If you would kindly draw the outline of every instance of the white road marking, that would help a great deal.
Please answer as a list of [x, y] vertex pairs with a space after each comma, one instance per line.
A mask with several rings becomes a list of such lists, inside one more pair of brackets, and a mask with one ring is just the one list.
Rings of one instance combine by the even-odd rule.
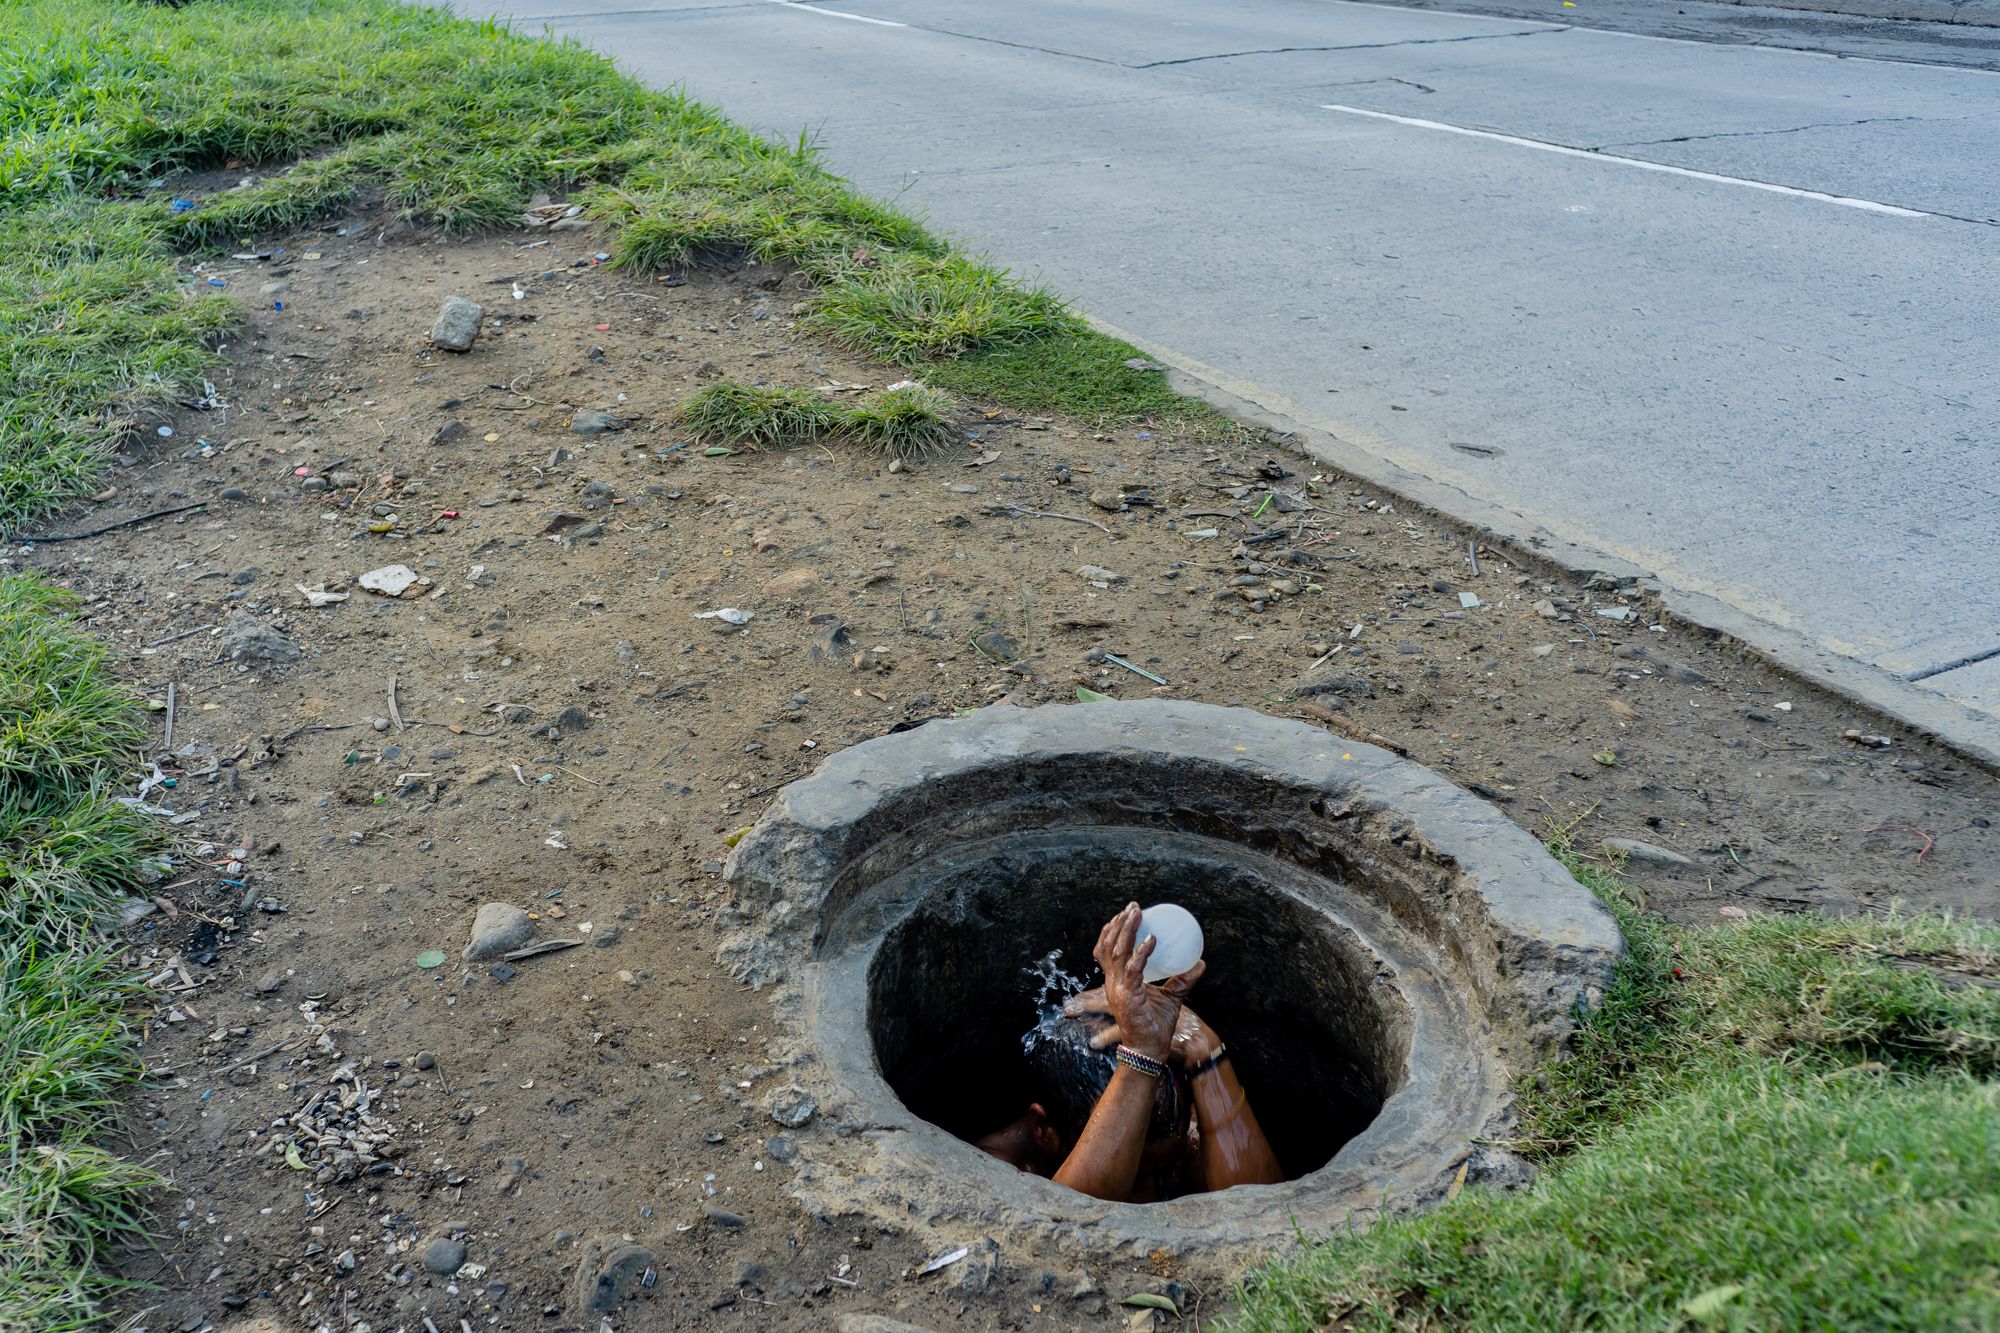
[[1739, 186], [1899, 217], [1926, 218], [1942, 215], [1866, 200], [1743, 178], [1733, 177], [1645, 160], [1586, 150], [1560, 144], [1338, 104], [1321, 104], [1321, 109], [1393, 122], [1405, 125], [1505, 143], [1526, 148], [1600, 162], [1710, 182]]
[[787, 7], [833, 17], [875, 25], [896, 28], [903, 28], [909, 26], [903, 23], [824, 8], [796, 0], [771, 0], [771, 2]]

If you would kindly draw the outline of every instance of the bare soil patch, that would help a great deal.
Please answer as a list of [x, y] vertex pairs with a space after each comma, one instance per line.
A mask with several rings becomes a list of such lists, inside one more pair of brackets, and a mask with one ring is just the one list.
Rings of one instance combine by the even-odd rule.
[[[966, 707], [1151, 692], [1258, 708], [1389, 742], [1533, 826], [1579, 820], [1578, 846], [1629, 838], [1687, 859], [1632, 861], [1626, 878], [1654, 912], [1692, 921], [1725, 909], [1867, 911], [1891, 904], [1995, 913], [1994, 779], [1946, 752], [1892, 732], [1870, 718], [1672, 623], [1640, 589], [1572, 586], [1481, 547], [1475, 574], [1462, 533], [1266, 445], [1205, 443], [966, 408], [962, 456], [906, 471], [847, 448], [710, 456], [670, 422], [673, 405], [714, 376], [865, 392], [903, 377], [795, 330], [796, 280], [757, 266], [665, 283], [592, 265], [592, 234], [382, 243], [359, 226], [292, 238], [274, 260], [224, 264], [220, 274], [253, 308], [214, 382], [226, 410], [186, 411], [136, 440], [108, 498], [67, 532], [202, 499], [206, 509], [14, 557], [76, 588], [149, 697], [175, 696], [171, 754], [149, 799], [194, 818], [158, 909], [126, 931], [161, 1000], [145, 1037], [151, 1075], [132, 1111], [132, 1155], [165, 1171], [155, 1251], [126, 1255], [130, 1312], [148, 1329], [194, 1329], [262, 1316], [279, 1328], [598, 1329], [573, 1287], [595, 1244], [643, 1246], [616, 1328], [825, 1328], [847, 1311], [1006, 1328], [1124, 1326], [1118, 1296], [1186, 1280], [1213, 1311], [1222, 1290], [1168, 1256], [989, 1254], [979, 1239], [806, 1215], [786, 1197], [788, 1135], [765, 1109], [788, 1075], [765, 1059], [766, 999], [728, 980], [713, 960], [721, 858], [770, 793], [840, 746]], [[461, 961], [475, 909], [495, 900], [534, 912], [537, 936], [580, 946], [496, 964]], [[424, 336], [448, 294], [479, 300], [490, 322], [468, 355], [431, 350]], [[250, 616], [301, 650], [299, 661], [228, 660], [225, 629]], [[362, 573], [400, 562], [423, 580], [395, 598], [358, 587]], [[426, 1251], [456, 1237], [466, 1247], [456, 1276], [426, 1269]], [[317, 1097], [325, 1139], [276, 1126]], [[925, 1260], [962, 1244], [969, 1258], [926, 1277]], [[621, 419], [622, 429], [573, 429], [589, 411]], [[749, 610], [740, 628], [699, 612]], [[301, 587], [347, 599], [313, 608]]]

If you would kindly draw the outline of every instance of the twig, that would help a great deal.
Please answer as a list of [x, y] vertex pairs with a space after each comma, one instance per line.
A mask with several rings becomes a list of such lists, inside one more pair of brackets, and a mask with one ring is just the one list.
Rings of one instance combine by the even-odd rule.
[[1105, 653], [1103, 657], [1105, 661], [1118, 666], [1162, 686], [1168, 683], [1164, 678], [1131, 663], [1113, 654]]
[[162, 747], [163, 752], [171, 754], [176, 717], [176, 684], [170, 680], [167, 687], [166, 710]]
[[1478, 543], [1475, 539], [1468, 541], [1468, 558], [1470, 562], [1473, 577], [1480, 577], [1481, 571], [1478, 556]]
[[1074, 522], [1091, 526], [1109, 535], [1117, 535], [1110, 529], [1100, 522], [1088, 518], [1032, 509], [1011, 503], [1003, 505], [987, 505], [987, 513], [996, 513], [1003, 510], [1017, 516], [1051, 519]]
[[154, 648], [172, 643], [215, 628], [214, 623], [209, 623], [159, 639], [145, 645], [150, 648]]
[[208, 502], [203, 501], [157, 511], [123, 520], [83, 532], [40, 536], [24, 536], [17, 534], [8, 540], [13, 542], [43, 544], [87, 539], [156, 519], [205, 508]]
[[406, 730], [397, 702], [397, 677], [392, 675], [388, 688], [388, 712], [398, 732]]
[[1931, 834], [1919, 828], [1906, 824], [1882, 824], [1863, 831], [1869, 833], [1883, 831], [1908, 831], [1922, 838], [1925, 844], [1917, 853], [1914, 863], [1920, 864], [1928, 852], [1934, 848], [1935, 841]]

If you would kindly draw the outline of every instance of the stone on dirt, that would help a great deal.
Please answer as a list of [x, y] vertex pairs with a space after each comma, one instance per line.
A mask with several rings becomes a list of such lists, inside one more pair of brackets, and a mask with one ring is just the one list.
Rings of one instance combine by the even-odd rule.
[[607, 1311], [642, 1288], [645, 1275], [655, 1262], [652, 1251], [643, 1246], [608, 1238], [588, 1244], [578, 1266], [573, 1289], [576, 1305], [585, 1311]]
[[433, 344], [446, 350], [465, 352], [470, 350], [477, 338], [484, 312], [480, 305], [465, 298], [454, 295], [446, 298], [429, 336]]
[[574, 433], [594, 435], [609, 432], [623, 431], [628, 423], [623, 419], [601, 411], [584, 410], [576, 412], [571, 419], [569, 430]]
[[783, 600], [791, 600], [802, 596], [820, 584], [820, 572], [807, 568], [796, 568], [777, 575], [765, 582], [761, 590], [765, 596]]
[[472, 962], [488, 961], [531, 943], [534, 938], [533, 922], [525, 911], [511, 904], [494, 902], [482, 905], [475, 916], [470, 942], [463, 952], [464, 960]]
[[841, 1314], [836, 1325], [838, 1333], [933, 1333], [930, 1329], [876, 1314], [859, 1313]]
[[1365, 676], [1329, 662], [1305, 672], [1294, 685], [1293, 693], [1300, 696], [1333, 695], [1343, 697], [1376, 698], [1377, 692], [1371, 681]]
[[1699, 865], [1697, 861], [1681, 853], [1642, 841], [1622, 838], [1608, 838], [1603, 842], [1607, 852], [1622, 853], [1628, 861], [1671, 867], [1689, 867]]
[[795, 1085], [788, 1085], [775, 1093], [767, 1106], [773, 1120], [787, 1128], [798, 1128], [809, 1122], [819, 1109], [815, 1099], [803, 1089]]
[[468, 1246], [461, 1240], [441, 1237], [430, 1242], [424, 1250], [422, 1261], [425, 1268], [433, 1274], [444, 1275], [455, 1274], [465, 1261]]
[[228, 661], [261, 663], [288, 663], [297, 661], [303, 656], [298, 646], [267, 624], [244, 612], [233, 613], [221, 634], [222, 657]]

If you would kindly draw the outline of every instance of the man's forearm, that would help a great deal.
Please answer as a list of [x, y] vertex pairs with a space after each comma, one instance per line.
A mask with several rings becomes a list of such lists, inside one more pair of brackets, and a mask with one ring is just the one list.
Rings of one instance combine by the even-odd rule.
[[1235, 1185], [1279, 1183], [1284, 1179], [1282, 1170], [1226, 1056], [1193, 1079], [1193, 1095], [1200, 1131], [1200, 1161], [1206, 1189], [1221, 1190]]
[[1100, 1096], [1077, 1143], [1053, 1178], [1058, 1183], [1097, 1198], [1122, 1202], [1130, 1199], [1144, 1145], [1144, 1136], [1157, 1092], [1157, 1080], [1121, 1064], [1115, 1071], [1104, 1093]]

